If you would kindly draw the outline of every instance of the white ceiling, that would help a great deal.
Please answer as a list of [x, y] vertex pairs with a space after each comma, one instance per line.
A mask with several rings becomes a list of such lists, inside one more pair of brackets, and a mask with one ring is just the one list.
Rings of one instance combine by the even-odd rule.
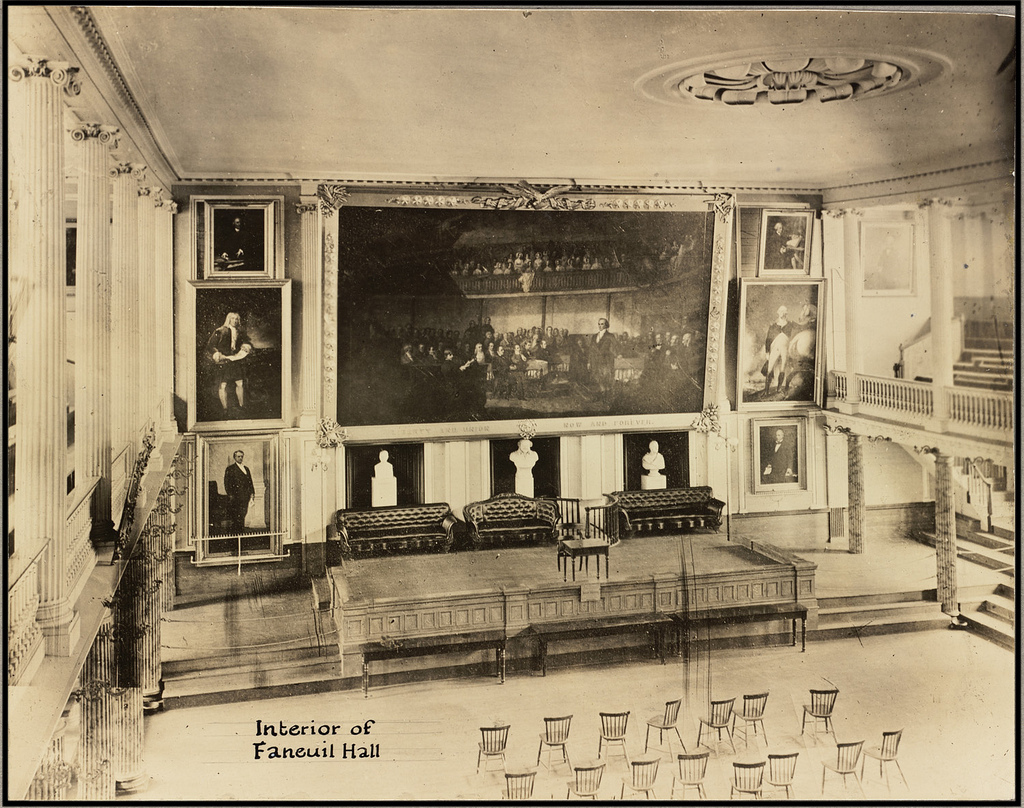
[[[1016, 19], [1007, 16], [911, 10], [898, 12], [761, 9], [405, 9], [98, 6], [90, 10], [171, 165], [181, 179], [241, 177], [296, 178], [564, 178], [825, 188], [1010, 157], [1014, 147], [1016, 62], [1000, 76], [995, 74], [1015, 41]], [[720, 53], [779, 48], [781, 43], [806, 56], [837, 48], [884, 52], [911, 49], [947, 66], [947, 72], [934, 81], [885, 96], [842, 102], [739, 108], [696, 102], [669, 104], [646, 97], [635, 85], [650, 72]]]

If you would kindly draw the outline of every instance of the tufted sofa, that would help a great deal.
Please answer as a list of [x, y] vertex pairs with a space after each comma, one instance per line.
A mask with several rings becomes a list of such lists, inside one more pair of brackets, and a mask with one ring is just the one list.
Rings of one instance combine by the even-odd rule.
[[715, 498], [711, 488], [706, 485], [687, 488], [616, 492], [608, 495], [615, 518], [615, 524], [619, 535], [624, 537], [643, 532], [689, 531], [698, 528], [709, 528], [717, 531], [721, 524], [721, 514], [725, 503]]
[[336, 516], [336, 525], [341, 543], [342, 556], [347, 559], [386, 555], [437, 551], [449, 552], [454, 544], [453, 528], [458, 522], [447, 503], [434, 503], [422, 505], [373, 508], [369, 510], [339, 510]]
[[517, 494], [506, 493], [497, 495], [487, 500], [470, 503], [464, 507], [464, 516], [469, 529], [472, 542], [476, 548], [548, 543], [555, 543], [556, 531], [560, 517], [557, 505], [552, 501], [525, 497]]

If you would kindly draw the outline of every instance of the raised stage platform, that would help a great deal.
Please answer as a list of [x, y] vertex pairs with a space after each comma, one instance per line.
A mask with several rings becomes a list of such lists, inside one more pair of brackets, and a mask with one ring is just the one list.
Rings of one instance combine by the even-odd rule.
[[563, 581], [555, 546], [503, 549], [356, 560], [329, 569], [344, 679], [361, 678], [364, 688], [372, 683], [397, 682], [468, 665], [503, 678], [507, 669], [541, 672], [549, 662], [579, 663], [648, 649], [647, 654], [681, 653], [679, 645], [670, 641], [689, 625], [705, 625], [713, 639], [754, 633], [762, 643], [794, 636], [795, 616], [809, 619], [814, 627], [817, 611], [813, 563], [761, 541], [728, 542], [722, 534], [696, 533], [679, 536], [630, 538], [610, 548], [610, 574], [598, 580], [595, 562], [574, 581]]

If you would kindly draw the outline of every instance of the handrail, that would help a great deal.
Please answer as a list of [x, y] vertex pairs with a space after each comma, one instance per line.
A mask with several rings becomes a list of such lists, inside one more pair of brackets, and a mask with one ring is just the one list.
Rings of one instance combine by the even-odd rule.
[[993, 503], [994, 481], [987, 477], [974, 459], [966, 458], [965, 463], [968, 475], [968, 502], [973, 505], [980, 514], [981, 529], [986, 531], [991, 528], [993, 509]]

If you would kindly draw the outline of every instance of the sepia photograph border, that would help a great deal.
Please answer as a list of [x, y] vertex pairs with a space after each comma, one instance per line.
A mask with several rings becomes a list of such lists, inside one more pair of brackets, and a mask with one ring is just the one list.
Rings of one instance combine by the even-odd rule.
[[[281, 462], [284, 456], [280, 434], [276, 432], [243, 432], [196, 436], [196, 462], [195, 470], [199, 507], [193, 510], [194, 520], [190, 536], [196, 552], [195, 565], [200, 566], [221, 566], [277, 559], [285, 555], [287, 515], [285, 511], [288, 498], [282, 494], [291, 487], [287, 485], [288, 467]], [[246, 535], [253, 538], [266, 537], [271, 538], [271, 551], [267, 553], [225, 555], [208, 553], [207, 542], [218, 537], [210, 534], [211, 507], [209, 488], [210, 482], [216, 482], [219, 488], [223, 470], [211, 466], [215, 447], [240, 443], [250, 444], [261, 443], [266, 444], [268, 457], [263, 470], [269, 504], [270, 524], [267, 531], [256, 531]]]
[[[752, 418], [750, 422], [751, 430], [751, 455], [752, 461], [750, 490], [755, 494], [774, 492], [793, 492], [809, 490], [806, 446], [807, 442], [807, 420], [799, 417], [793, 418], [769, 417], [771, 418]], [[764, 483], [761, 479], [762, 462], [761, 457], [761, 431], [781, 428], [795, 427], [797, 437], [796, 458], [798, 471], [796, 481], [789, 483]]]
[[[915, 294], [916, 280], [915, 224], [910, 221], [893, 221], [889, 222], [873, 221], [861, 221], [861, 239], [860, 252], [863, 283], [862, 288], [864, 296], [911, 296]], [[876, 239], [885, 238], [878, 231], [889, 231], [896, 230], [901, 231], [901, 248], [905, 248], [907, 264], [907, 284], [892, 288], [881, 288], [871, 280], [879, 275], [867, 264], [868, 246], [877, 243]]]
[[[260, 278], [277, 279], [281, 277], [284, 263], [283, 244], [283, 196], [258, 196], [192, 195], [190, 199], [190, 217], [192, 224], [192, 265], [191, 279], [198, 280], [231, 279], [248, 283]], [[263, 247], [264, 269], [259, 271], [220, 270], [216, 268], [214, 249], [214, 213], [219, 210], [263, 211]]]
[[[762, 209], [761, 213], [758, 256], [758, 277], [809, 277], [811, 273], [811, 242], [813, 235], [813, 222], [815, 214], [813, 210], [792, 208], [788, 209], [779, 208], [775, 209]], [[803, 269], [787, 268], [770, 268], [766, 267], [768, 236], [768, 224], [769, 218], [791, 218], [803, 220], [803, 248], [801, 253]]]
[[[187, 430], [197, 432], [236, 431], [247, 429], [258, 429], [265, 430], [286, 428], [291, 425], [291, 319], [292, 313], [290, 280], [268, 280], [251, 282], [244, 284], [221, 279], [204, 281], [189, 281], [191, 292], [186, 295], [187, 339], [185, 362], [185, 370], [187, 381]], [[199, 420], [198, 350], [203, 336], [196, 332], [196, 320], [200, 296], [203, 291], [228, 289], [236, 292], [251, 290], [281, 290], [280, 331], [281, 366], [279, 377], [281, 403], [279, 417], [248, 419], [220, 420]]]
[[[826, 287], [825, 280], [820, 278], [810, 278], [803, 280], [782, 280], [740, 279], [740, 309], [737, 336], [737, 353], [736, 392], [737, 410], [742, 411], [806, 409], [823, 405], [824, 382], [824, 359], [822, 347]], [[761, 402], [744, 400], [744, 382], [750, 360], [744, 347], [747, 326], [750, 290], [759, 287], [812, 287], [817, 289], [817, 317], [816, 322], [812, 396], [806, 400], [792, 400]]]

